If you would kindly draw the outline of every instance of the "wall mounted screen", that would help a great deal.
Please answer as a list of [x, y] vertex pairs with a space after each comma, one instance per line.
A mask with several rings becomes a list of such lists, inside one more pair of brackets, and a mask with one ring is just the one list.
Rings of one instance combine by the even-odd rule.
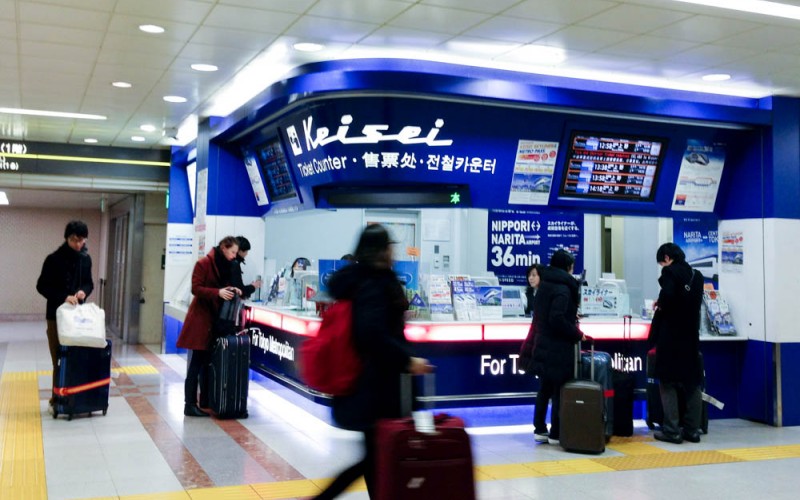
[[289, 166], [279, 139], [276, 138], [268, 142], [255, 148], [257, 159], [262, 170], [268, 198], [272, 202], [295, 198], [297, 197], [297, 192], [292, 180], [289, 170]]
[[655, 196], [660, 168], [666, 153], [667, 139], [627, 134], [579, 131], [573, 131], [568, 145], [559, 196], [571, 198], [584, 198], [600, 200], [631, 201], [653, 202]]

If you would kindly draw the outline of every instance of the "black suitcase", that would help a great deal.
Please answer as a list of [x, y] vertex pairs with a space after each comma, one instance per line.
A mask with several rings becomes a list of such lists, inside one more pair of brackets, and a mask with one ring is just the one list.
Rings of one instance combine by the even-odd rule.
[[[563, 385], [561, 390], [560, 413], [560, 444], [566, 451], [585, 453], [601, 453], [605, 451], [606, 437], [605, 429], [606, 425], [604, 391], [601, 384], [592, 380], [578, 380], [578, 361], [580, 357], [580, 346], [576, 343], [575, 364], [575, 373], [576, 379]], [[589, 371], [593, 379], [594, 375], [594, 341], [590, 338], [592, 363]]]
[[[584, 351], [581, 354], [580, 379], [588, 380], [592, 380], [599, 383], [603, 390], [604, 402], [605, 430], [606, 442], [608, 442], [613, 434], [614, 424], [615, 395], [614, 388], [614, 373], [611, 356], [608, 352], [594, 351], [592, 353]], [[594, 364], [594, 373], [592, 376], [592, 361]]]
[[[646, 401], [647, 405], [646, 414], [646, 423], [651, 430], [661, 426], [663, 422], [663, 408], [660, 396], [659, 382], [655, 375], [655, 349], [651, 349], [648, 353], [646, 363], [646, 374], [647, 378], [646, 393]], [[702, 406], [700, 431], [707, 435], [709, 422], [707, 405], [704, 400]], [[679, 391], [679, 409], [682, 420], [685, 410], [685, 398], [682, 392]], [[701, 368], [703, 376], [701, 384], [701, 390], [705, 389], [705, 370], [704, 370], [702, 353], [699, 353]]]
[[53, 417], [57, 418], [61, 414], [66, 414], [70, 421], [75, 414], [90, 414], [96, 411], [101, 411], [106, 416], [109, 402], [109, 390], [111, 379], [111, 341], [107, 341], [106, 348], [79, 347], [75, 346], [61, 346], [59, 354], [57, 370], [53, 392], [54, 397], [53, 410]]
[[209, 401], [212, 412], [219, 418], [248, 418], [247, 406], [249, 377], [250, 338], [246, 331], [216, 339], [208, 371], [209, 383]]

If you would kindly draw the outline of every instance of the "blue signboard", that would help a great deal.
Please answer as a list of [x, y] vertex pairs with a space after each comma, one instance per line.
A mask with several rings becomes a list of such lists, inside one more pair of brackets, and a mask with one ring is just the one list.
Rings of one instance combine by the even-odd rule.
[[554, 252], [562, 248], [568, 251], [576, 258], [574, 273], [580, 273], [583, 268], [582, 246], [583, 242], [583, 214], [570, 212], [544, 214], [540, 213], [510, 210], [490, 210], [488, 216], [488, 235], [487, 270], [493, 272], [498, 278], [501, 284], [514, 285], [526, 285], [526, 270], [528, 266], [538, 263], [547, 265]]
[[677, 217], [673, 219], [673, 236], [674, 242], [681, 247], [686, 256], [686, 261], [694, 268], [701, 272], [707, 282], [716, 282], [719, 273], [718, 250], [718, 222], [716, 217], [712, 215], [689, 217]]

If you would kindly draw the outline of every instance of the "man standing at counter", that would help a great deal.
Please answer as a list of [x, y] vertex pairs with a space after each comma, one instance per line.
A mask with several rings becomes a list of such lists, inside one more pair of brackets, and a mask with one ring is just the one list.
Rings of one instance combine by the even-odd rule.
[[[664, 415], [662, 430], [653, 434], [656, 440], [679, 444], [684, 440], [695, 443], [700, 441], [700, 429], [702, 406], [701, 390], [702, 372], [699, 356], [699, 333], [700, 311], [703, 294], [703, 276], [685, 261], [685, 254], [679, 246], [673, 243], [665, 243], [658, 248], [656, 258], [662, 269], [659, 283], [661, 287], [651, 328], [648, 343], [656, 348], [656, 358], [655, 374], [659, 381], [659, 386]], [[684, 428], [680, 428], [679, 399], [678, 391], [684, 392], [686, 397], [686, 413], [683, 420]]]

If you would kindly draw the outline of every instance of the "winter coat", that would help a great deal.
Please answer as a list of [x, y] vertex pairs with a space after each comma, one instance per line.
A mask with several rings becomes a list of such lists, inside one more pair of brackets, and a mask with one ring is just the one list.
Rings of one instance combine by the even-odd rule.
[[67, 297], [83, 290], [87, 298], [93, 290], [92, 263], [85, 246], [80, 252], [76, 252], [65, 242], [57, 250], [46, 257], [36, 287], [37, 291], [47, 299], [46, 312], [46, 319], [55, 321], [57, 308], [65, 302]]
[[557, 383], [565, 382], [574, 377], [574, 345], [584, 337], [578, 326], [577, 311], [579, 300], [579, 287], [577, 281], [567, 272], [558, 268], [548, 267], [542, 270], [540, 283], [534, 303], [533, 328], [535, 332], [532, 368], [534, 374]]
[[[699, 332], [700, 310], [703, 294], [703, 278], [701, 273], [695, 271], [685, 262], [673, 262], [670, 266], [663, 266], [659, 280], [661, 287], [648, 341], [650, 345], [656, 347], [656, 360], [655, 375], [659, 380], [667, 382], [677, 382], [695, 385], [700, 383], [702, 377], [699, 356]], [[691, 290], [686, 290], [687, 285]]]
[[351, 395], [334, 397], [332, 406], [333, 416], [339, 425], [346, 429], [363, 430], [370, 428], [379, 418], [401, 418], [400, 376], [407, 370], [412, 354], [411, 348], [404, 334], [404, 313], [409, 306], [402, 288], [394, 272], [388, 269], [378, 269], [362, 263], [355, 263], [339, 270], [332, 276], [328, 287], [331, 294], [337, 300], [347, 299], [352, 301], [352, 333], [356, 350], [363, 361], [363, 370], [357, 381], [355, 390]]
[[[212, 329], [218, 316], [222, 300], [219, 296], [219, 290], [230, 284], [220, 275], [219, 264], [231, 266], [228, 261], [220, 262], [221, 255], [216, 255], [219, 250], [216, 246], [207, 255], [198, 260], [193, 269], [191, 291], [194, 296], [190, 305], [176, 345], [180, 348], [195, 350], [208, 350], [212, 337]], [[222, 273], [230, 278], [230, 272]]]

